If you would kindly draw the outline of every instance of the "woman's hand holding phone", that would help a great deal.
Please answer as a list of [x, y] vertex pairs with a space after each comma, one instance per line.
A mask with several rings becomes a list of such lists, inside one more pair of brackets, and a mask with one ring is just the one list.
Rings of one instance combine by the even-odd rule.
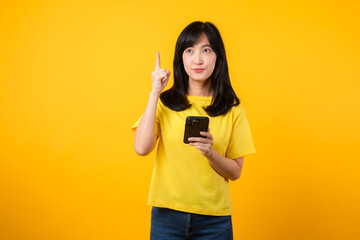
[[207, 156], [205, 157], [209, 158], [211, 157], [214, 141], [212, 134], [211, 135], [210, 130], [209, 128], [207, 132], [205, 132], [201, 131], [199, 134], [207, 138], [199, 137], [191, 137], [188, 139], [189, 143], [190, 141], [189, 146], [194, 146], [201, 151], [202, 155]]
[[167, 84], [171, 73], [169, 70], [163, 69], [160, 68], [160, 59], [159, 52], [156, 52], [156, 58], [155, 69], [152, 73], [152, 92], [154, 92], [159, 96]]

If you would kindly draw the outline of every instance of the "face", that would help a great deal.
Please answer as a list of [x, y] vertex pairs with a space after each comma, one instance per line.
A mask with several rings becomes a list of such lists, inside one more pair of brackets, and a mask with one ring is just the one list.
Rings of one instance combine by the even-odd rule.
[[211, 47], [209, 42], [204, 32], [197, 41], [193, 46], [187, 48], [183, 53], [182, 57], [185, 70], [189, 77], [189, 81], [199, 81], [203, 82], [208, 80], [214, 70], [217, 56]]

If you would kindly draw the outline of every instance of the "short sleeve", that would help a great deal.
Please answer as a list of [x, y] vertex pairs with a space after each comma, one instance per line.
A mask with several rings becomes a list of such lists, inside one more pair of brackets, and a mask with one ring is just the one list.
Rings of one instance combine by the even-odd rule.
[[[155, 121], [155, 134], [158, 136], [160, 136], [160, 128], [159, 117], [161, 108], [160, 103], [160, 98], [157, 104], [156, 116]], [[143, 115], [141, 115], [141, 117], [133, 124], [131, 128], [134, 132], [136, 131], [137, 127], [141, 120]]]
[[253, 142], [249, 124], [246, 115], [244, 108], [240, 105], [233, 108], [232, 115], [233, 113], [232, 120], [232, 129], [229, 144], [225, 156], [232, 159], [238, 158], [256, 152]]

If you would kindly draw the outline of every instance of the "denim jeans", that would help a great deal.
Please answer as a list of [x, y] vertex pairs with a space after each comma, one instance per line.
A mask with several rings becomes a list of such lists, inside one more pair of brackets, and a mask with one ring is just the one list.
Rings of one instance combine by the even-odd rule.
[[150, 240], [233, 240], [233, 235], [231, 215], [225, 216], [218, 216], [202, 215], [183, 212], [165, 208], [153, 207], [151, 214], [151, 223]]

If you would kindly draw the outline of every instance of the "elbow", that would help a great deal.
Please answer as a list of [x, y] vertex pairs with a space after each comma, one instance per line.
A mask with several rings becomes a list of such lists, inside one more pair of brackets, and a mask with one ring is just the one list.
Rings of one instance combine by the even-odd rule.
[[136, 147], [136, 145], [134, 149], [136, 153], [140, 156], [145, 156], [149, 154], [149, 153], [150, 152], [145, 150], [147, 149]]
[[234, 181], [238, 179], [240, 177], [231, 176], [233, 177], [229, 178], [229, 180]]
[[241, 174], [241, 172], [237, 172], [235, 173], [231, 176], [228, 178], [232, 181], [234, 181], [240, 178]]
[[151, 153], [155, 146], [156, 142], [156, 139], [154, 143], [147, 141], [141, 140], [143, 139], [135, 136], [134, 147], [135, 152], [140, 156], [145, 156]]
[[150, 151], [149, 152], [146, 146], [144, 146], [143, 142], [140, 141], [135, 138], [134, 147], [135, 152], [140, 156], [144, 156], [148, 155]]
[[141, 156], [145, 156], [151, 153], [153, 149], [153, 147], [148, 145], [145, 145], [141, 143], [135, 143], [134, 148], [135, 152], [139, 155]]
[[242, 171], [242, 165], [234, 171], [229, 179], [232, 181], [234, 181], [240, 178]]

